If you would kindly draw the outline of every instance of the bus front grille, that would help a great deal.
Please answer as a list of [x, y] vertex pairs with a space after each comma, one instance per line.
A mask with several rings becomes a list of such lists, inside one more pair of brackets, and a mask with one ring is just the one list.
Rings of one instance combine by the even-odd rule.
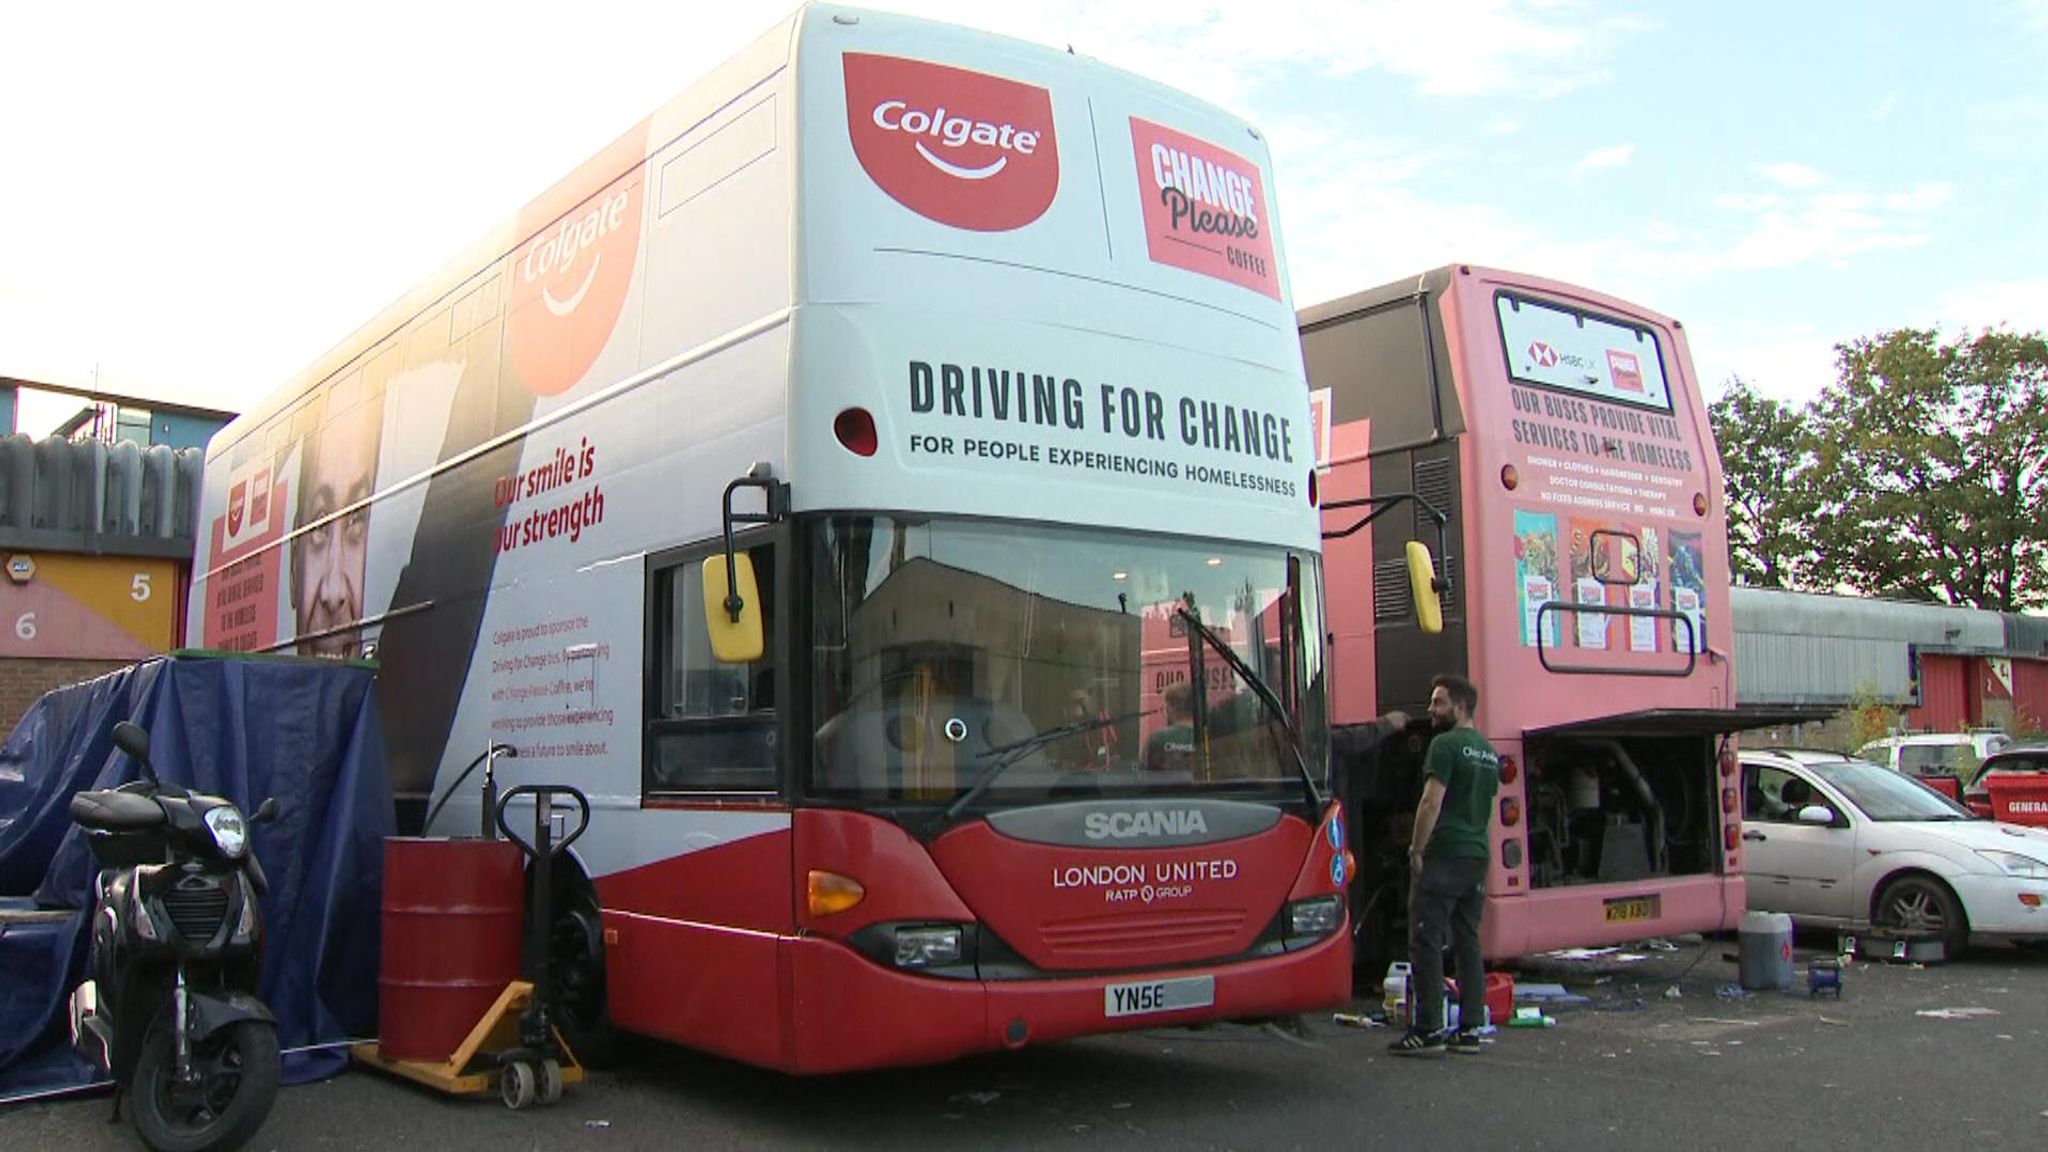
[[1212, 945], [1226, 948], [1241, 935], [1245, 920], [1244, 912], [1236, 910], [1154, 912], [1123, 916], [1048, 923], [1041, 928], [1041, 937], [1049, 951], [1065, 959], [1124, 957], [1135, 951], [1187, 948]]

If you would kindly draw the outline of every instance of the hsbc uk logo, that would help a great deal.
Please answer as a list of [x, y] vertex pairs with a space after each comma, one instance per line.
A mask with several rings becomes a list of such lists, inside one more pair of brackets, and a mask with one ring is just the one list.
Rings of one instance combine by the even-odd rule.
[[1526, 350], [1532, 366], [1538, 368], [1555, 368], [1562, 364], [1567, 367], [1584, 370], [1593, 368], [1592, 362], [1583, 356], [1571, 352], [1561, 353], [1544, 341], [1533, 341]]
[[1013, 230], [1038, 220], [1050, 206], [1058, 190], [1059, 166], [1049, 91], [1005, 78], [905, 58], [849, 53], [843, 55], [849, 134], [857, 158], [871, 179], [898, 203], [934, 221], [966, 230], [993, 232]]

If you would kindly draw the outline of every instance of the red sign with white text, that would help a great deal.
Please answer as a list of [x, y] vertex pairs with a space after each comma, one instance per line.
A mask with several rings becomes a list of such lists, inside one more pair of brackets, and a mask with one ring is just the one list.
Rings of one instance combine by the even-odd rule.
[[246, 652], [265, 651], [278, 643], [279, 600], [282, 595], [283, 547], [273, 547], [285, 533], [284, 516], [278, 515], [288, 496], [285, 484], [275, 481], [271, 467], [264, 463], [231, 483], [227, 510], [211, 523], [211, 556], [218, 567], [204, 583], [205, 607], [197, 643], [204, 648]]
[[1277, 300], [1281, 297], [1260, 169], [1228, 150], [1133, 116], [1130, 121], [1150, 259], [1252, 289]]
[[1639, 361], [1633, 353], [1610, 349], [1606, 353], [1611, 378], [1616, 389], [1620, 391], [1642, 394], [1645, 390], [1644, 383]]
[[1014, 230], [1038, 220], [1050, 206], [1058, 190], [1059, 164], [1049, 91], [1005, 78], [905, 58], [849, 53], [843, 57], [849, 134], [857, 159], [874, 182], [900, 204], [934, 221], [967, 230], [991, 232]]

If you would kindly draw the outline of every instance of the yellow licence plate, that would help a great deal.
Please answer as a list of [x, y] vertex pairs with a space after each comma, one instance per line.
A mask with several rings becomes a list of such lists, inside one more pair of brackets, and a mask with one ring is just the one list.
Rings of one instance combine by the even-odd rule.
[[1612, 899], [1604, 901], [1604, 921], [1611, 923], [1641, 921], [1655, 919], [1660, 915], [1660, 900], [1658, 896], [1650, 896]]

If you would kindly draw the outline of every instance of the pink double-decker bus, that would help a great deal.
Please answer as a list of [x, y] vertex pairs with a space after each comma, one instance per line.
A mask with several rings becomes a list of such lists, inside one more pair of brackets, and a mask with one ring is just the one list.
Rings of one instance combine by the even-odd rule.
[[[1340, 732], [1396, 708], [1422, 718], [1433, 675], [1453, 671], [1480, 688], [1479, 726], [1504, 756], [1482, 941], [1489, 959], [1735, 926], [1745, 908], [1733, 732], [1763, 720], [1735, 709], [1721, 469], [1681, 324], [1642, 307], [1556, 281], [1457, 265], [1307, 309], [1298, 315], [1316, 413], [1329, 590], [1333, 722]], [[1340, 766], [1360, 862], [1352, 902], [1361, 974], [1405, 950], [1406, 846], [1426, 740], [1419, 728], [1350, 755]], [[1402, 553], [1408, 540], [1436, 541], [1442, 631], [1427, 631]]]

